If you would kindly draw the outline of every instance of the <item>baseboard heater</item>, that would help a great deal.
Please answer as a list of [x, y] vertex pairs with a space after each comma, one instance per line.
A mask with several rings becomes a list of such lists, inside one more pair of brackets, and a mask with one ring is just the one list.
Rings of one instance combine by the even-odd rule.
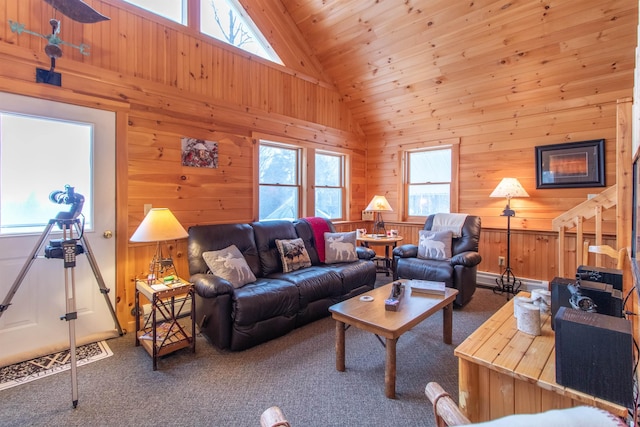
[[[500, 278], [500, 274], [496, 273], [484, 272], [477, 271], [476, 281], [477, 285], [481, 287], [492, 288], [496, 287], [496, 279]], [[529, 292], [534, 289], [549, 289], [549, 282], [541, 280], [517, 277], [522, 283], [520, 290]]]

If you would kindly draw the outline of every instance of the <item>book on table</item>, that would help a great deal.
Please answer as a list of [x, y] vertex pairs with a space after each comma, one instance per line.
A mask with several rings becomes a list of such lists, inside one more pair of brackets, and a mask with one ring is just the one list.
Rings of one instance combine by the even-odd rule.
[[[156, 329], [156, 342], [162, 342], [166, 337], [170, 336], [176, 332], [172, 330], [173, 322], [163, 322], [157, 324]], [[153, 340], [153, 329], [151, 329], [146, 332], [140, 335], [138, 339], [145, 340]]]
[[409, 280], [408, 284], [411, 288], [413, 293], [419, 293], [437, 295], [445, 295], [445, 283], [443, 282], [432, 281], [422, 280], [417, 280]]

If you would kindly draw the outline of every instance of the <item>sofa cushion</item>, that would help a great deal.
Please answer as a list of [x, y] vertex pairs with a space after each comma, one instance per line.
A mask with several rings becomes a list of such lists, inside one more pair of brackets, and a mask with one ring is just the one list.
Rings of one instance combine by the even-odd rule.
[[366, 285], [370, 285], [376, 281], [376, 268], [375, 264], [369, 261], [360, 260], [360, 261], [352, 263], [331, 264], [324, 267], [333, 271], [341, 278], [342, 284], [342, 295], [349, 295], [354, 290]]
[[291, 221], [281, 220], [271, 220], [251, 223], [251, 226], [254, 230], [254, 236], [260, 260], [261, 275], [264, 276], [283, 271], [279, 253], [275, 241], [277, 239], [295, 239], [299, 237]]
[[443, 231], [437, 232], [424, 230], [420, 230], [419, 233], [418, 254], [418, 258], [425, 259], [430, 259], [441, 260], [450, 259], [452, 255], [451, 249], [452, 241], [452, 231]]
[[288, 239], [290, 240], [276, 239], [275, 241], [279, 252], [283, 267], [283, 272], [286, 273], [311, 266], [311, 262], [303, 241], [300, 237], [296, 239]]
[[398, 258], [396, 264], [396, 274], [400, 278], [426, 280], [444, 282], [449, 287], [453, 287], [453, 276], [454, 270], [448, 261], [442, 260], [427, 260], [416, 258]]
[[203, 258], [202, 253], [226, 248], [233, 244], [239, 249], [247, 263], [256, 277], [261, 276], [261, 267], [258, 252], [254, 238], [254, 229], [248, 224], [213, 224], [209, 225], [193, 226], [189, 228], [188, 250], [189, 272], [190, 275], [201, 273], [205, 273], [210, 270]]
[[353, 262], [358, 261], [358, 258], [356, 250], [356, 231], [351, 232], [337, 233], [324, 233], [325, 243], [325, 263], [328, 264], [346, 262]]
[[204, 252], [202, 256], [212, 273], [227, 280], [232, 284], [234, 288], [239, 288], [248, 283], [256, 282], [256, 278], [240, 251], [234, 244], [221, 250]]
[[233, 297], [233, 310], [232, 315], [235, 324], [245, 326], [268, 319], [281, 316], [294, 319], [296, 314], [299, 310], [299, 292], [296, 285], [287, 281], [271, 278], [260, 278], [256, 282], [235, 290]]

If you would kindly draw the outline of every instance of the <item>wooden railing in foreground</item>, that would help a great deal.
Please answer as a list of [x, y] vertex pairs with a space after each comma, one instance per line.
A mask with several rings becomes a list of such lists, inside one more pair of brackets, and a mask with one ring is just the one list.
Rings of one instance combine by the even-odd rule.
[[616, 207], [617, 203], [617, 185], [613, 185], [594, 197], [580, 204], [556, 218], [552, 222], [552, 229], [559, 232], [558, 241], [559, 245], [558, 252], [560, 254], [558, 262], [558, 273], [560, 277], [569, 277], [566, 275], [564, 258], [566, 235], [567, 231], [575, 228], [576, 240], [576, 265], [582, 264], [583, 256], [583, 246], [580, 242], [584, 242], [584, 222], [593, 218], [595, 219], [595, 245], [602, 245], [603, 241], [603, 232], [602, 227], [604, 210]]

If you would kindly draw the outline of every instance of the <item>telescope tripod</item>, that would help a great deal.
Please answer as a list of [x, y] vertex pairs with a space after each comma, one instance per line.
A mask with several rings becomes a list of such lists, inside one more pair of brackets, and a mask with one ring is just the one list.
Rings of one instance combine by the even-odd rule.
[[[54, 225], [58, 224], [64, 235], [59, 247], [48, 246], [45, 251], [45, 258], [58, 258], [63, 259], [65, 272], [65, 289], [66, 313], [59, 319], [68, 321], [69, 331], [70, 357], [72, 388], [72, 404], [75, 409], [78, 402], [75, 322], [77, 318], [76, 305], [75, 278], [76, 254], [85, 253], [102, 294], [103, 294], [119, 335], [124, 335], [111, 302], [108, 296], [109, 290], [106, 286], [88, 242], [81, 229], [79, 218], [72, 219], [51, 219], [48, 223], [30, 255], [21, 270], [0, 307], [0, 318], [11, 303], [12, 299], [44, 244]], [[78, 237], [74, 239], [74, 228]]]

